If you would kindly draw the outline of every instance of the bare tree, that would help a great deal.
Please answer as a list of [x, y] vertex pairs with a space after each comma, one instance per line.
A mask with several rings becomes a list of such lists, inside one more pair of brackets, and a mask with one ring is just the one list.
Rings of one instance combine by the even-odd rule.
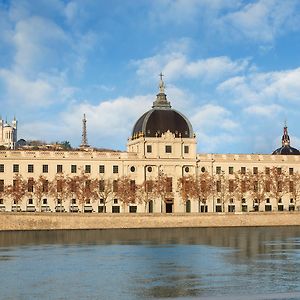
[[34, 180], [34, 189], [33, 194], [35, 197], [38, 206], [40, 211], [41, 211], [42, 199], [49, 194], [49, 183], [45, 176], [40, 175], [38, 179], [36, 180]]
[[60, 212], [62, 212], [63, 201], [66, 200], [69, 194], [68, 191], [68, 177], [67, 177], [63, 174], [56, 174], [54, 178], [50, 183], [49, 181], [49, 193], [51, 196], [57, 200], [59, 199], [60, 201]]
[[111, 179], [103, 179], [97, 180], [99, 179], [93, 179], [92, 182], [93, 189], [95, 196], [95, 198], [101, 199], [103, 202], [103, 207], [104, 205], [103, 212], [104, 214], [106, 211], [106, 206], [107, 204], [110, 200], [113, 194], [113, 183]]
[[222, 206], [222, 210], [224, 213], [225, 209], [225, 205], [228, 201], [229, 199], [233, 197], [233, 190], [231, 186], [231, 182], [228, 177], [223, 170], [220, 174], [216, 174], [214, 177], [214, 187], [213, 191], [215, 196], [219, 199]]
[[19, 202], [20, 203], [21, 203], [23, 199], [27, 194], [28, 190], [28, 182], [22, 178], [24, 177], [18, 173], [16, 173], [13, 178], [13, 183], [7, 186], [6, 187], [6, 193], [13, 201], [13, 202], [16, 206], [16, 211], [18, 211]]
[[122, 202], [123, 206], [128, 205], [131, 203], [136, 203], [136, 188], [135, 181], [131, 179], [127, 176], [122, 176], [124, 177], [119, 178], [117, 182], [117, 190], [114, 192], [116, 197]]
[[284, 195], [284, 194], [288, 193], [287, 176], [286, 171], [281, 169], [283, 168], [276, 167], [274, 167], [270, 169], [270, 174], [269, 178], [270, 184], [270, 195], [271, 197], [276, 199], [277, 205]]
[[286, 176], [285, 180], [286, 180], [285, 184], [288, 188], [288, 191], [290, 196], [293, 200], [293, 203], [295, 207], [299, 209], [299, 206], [297, 206], [298, 201], [300, 198], [300, 175], [298, 172], [294, 172], [288, 176]]
[[146, 180], [142, 183], [143, 184], [137, 185], [136, 192], [136, 196], [140, 201], [138, 202], [144, 202], [145, 206], [145, 212], [147, 211], [147, 207], [153, 196], [154, 195], [153, 190], [153, 180]]

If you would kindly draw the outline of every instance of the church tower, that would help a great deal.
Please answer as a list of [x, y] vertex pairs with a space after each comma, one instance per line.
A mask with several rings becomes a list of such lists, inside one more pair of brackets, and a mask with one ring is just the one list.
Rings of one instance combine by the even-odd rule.
[[10, 125], [7, 121], [8, 120], [4, 121], [0, 116], [0, 146], [2, 146], [8, 149], [15, 149], [15, 145], [17, 141], [17, 121], [15, 117]]

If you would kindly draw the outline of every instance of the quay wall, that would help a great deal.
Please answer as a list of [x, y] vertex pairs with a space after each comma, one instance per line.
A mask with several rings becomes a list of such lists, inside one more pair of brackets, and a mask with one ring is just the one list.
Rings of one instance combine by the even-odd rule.
[[15, 230], [49, 230], [72, 229], [95, 229], [148, 228], [169, 228], [192, 227], [225, 227], [270, 226], [300, 226], [300, 212], [285, 212], [233, 213], [203, 214], [124, 214], [84, 214], [80, 213], [76, 214], [72, 213], [18, 213], [2, 212], [0, 215], [0, 231]]

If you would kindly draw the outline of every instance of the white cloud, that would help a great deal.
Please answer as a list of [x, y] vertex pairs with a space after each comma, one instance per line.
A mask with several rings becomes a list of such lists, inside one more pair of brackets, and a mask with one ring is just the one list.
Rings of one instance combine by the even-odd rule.
[[232, 36], [238, 34], [242, 37], [246, 37], [259, 42], [272, 42], [279, 35], [291, 30], [299, 29], [299, 19], [295, 9], [299, 3], [298, 1], [290, 0], [283, 1], [279, 0], [261, 0], [244, 5], [239, 9], [233, 12], [230, 12], [221, 17], [218, 21], [222, 32], [228, 32], [232, 29]]
[[252, 115], [256, 115], [258, 116], [272, 118], [276, 117], [279, 113], [283, 111], [283, 107], [280, 106], [275, 104], [271, 104], [269, 105], [255, 105], [249, 106], [244, 109], [245, 112]]

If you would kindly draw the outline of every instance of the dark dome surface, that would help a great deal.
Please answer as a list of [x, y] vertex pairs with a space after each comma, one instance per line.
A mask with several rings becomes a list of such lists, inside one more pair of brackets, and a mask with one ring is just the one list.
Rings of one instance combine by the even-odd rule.
[[177, 137], [189, 138], [193, 136], [193, 130], [191, 125], [187, 118], [179, 112], [170, 108], [172, 107], [164, 108], [154, 107], [154, 108], [143, 114], [138, 120], [134, 126], [132, 133], [132, 137], [133, 136], [143, 133], [142, 134], [147, 137], [154, 137], [159, 136], [169, 130], [171, 132]]
[[275, 155], [300, 155], [299, 149], [298, 151], [297, 149], [290, 146], [283, 146], [275, 150], [272, 154]]

